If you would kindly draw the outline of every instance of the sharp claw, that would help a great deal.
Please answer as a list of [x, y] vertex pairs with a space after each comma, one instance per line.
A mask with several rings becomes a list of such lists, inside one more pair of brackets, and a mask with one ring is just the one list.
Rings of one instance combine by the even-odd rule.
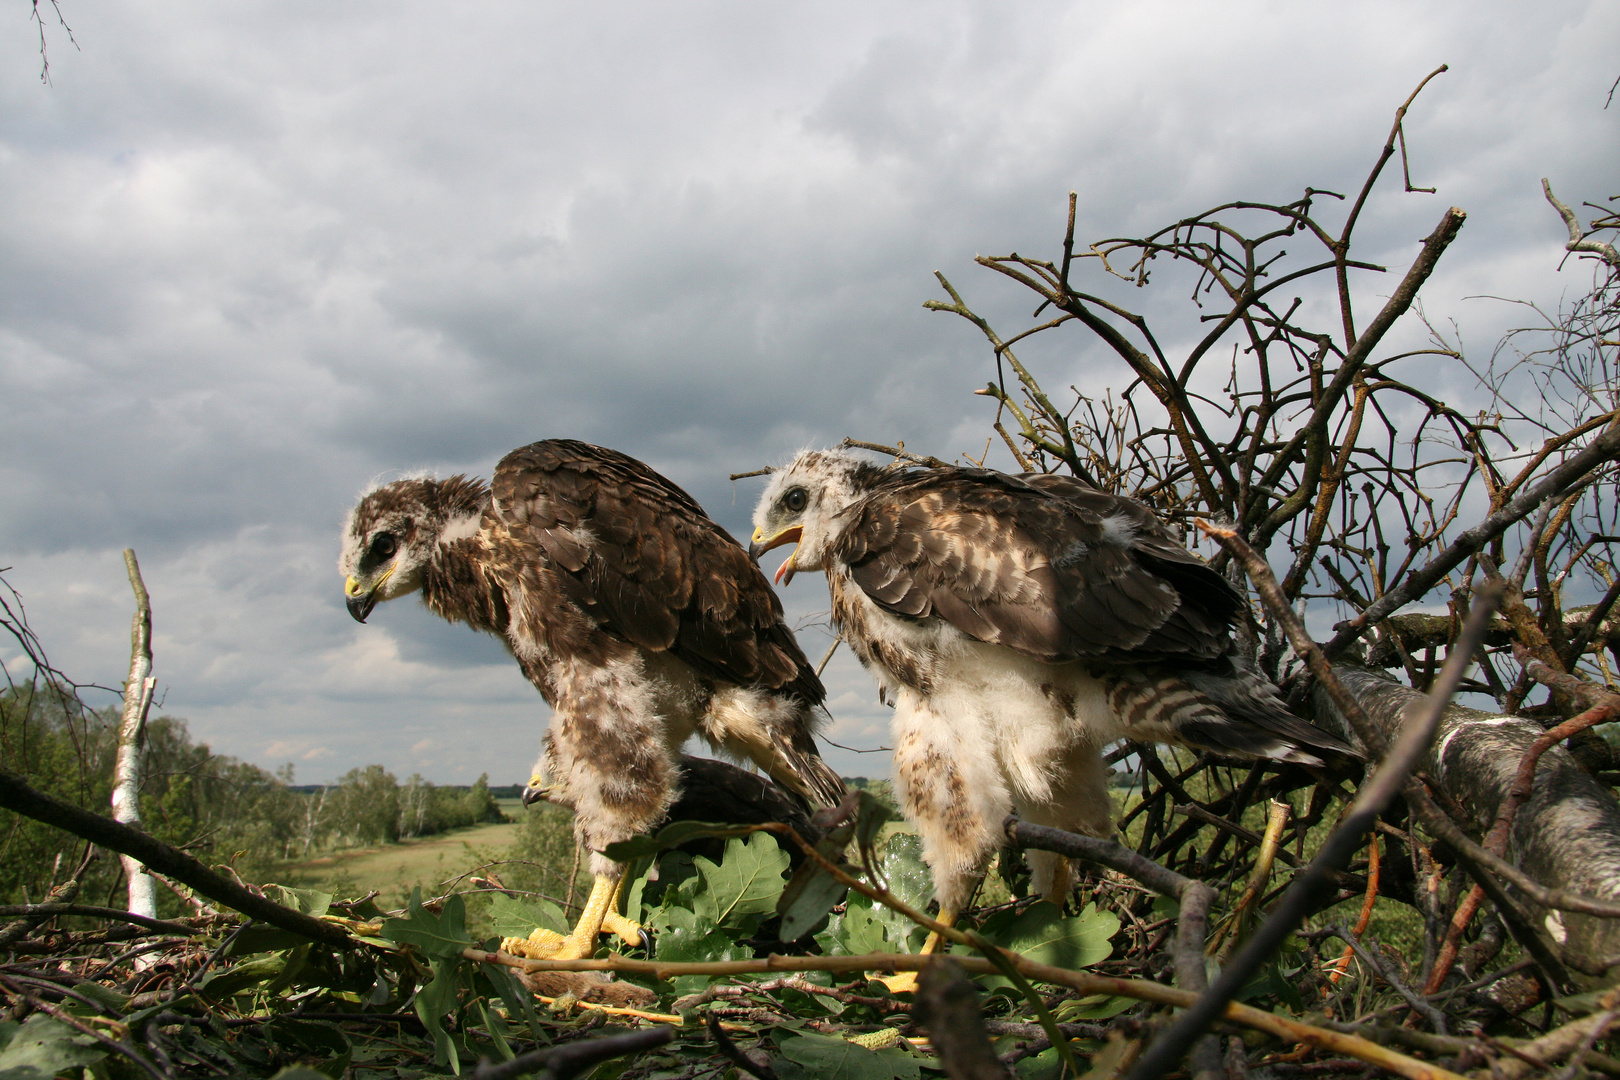
[[653, 951], [653, 938], [649, 931], [644, 927], [639, 927], [639, 936], [642, 947], [650, 956]]

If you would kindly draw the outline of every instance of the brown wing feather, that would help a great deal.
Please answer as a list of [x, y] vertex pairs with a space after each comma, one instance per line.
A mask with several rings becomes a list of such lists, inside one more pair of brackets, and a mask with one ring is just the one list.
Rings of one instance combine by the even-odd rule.
[[825, 690], [783, 622], [780, 602], [749, 555], [680, 488], [641, 462], [619, 452], [577, 441], [557, 439], [538, 442], [511, 452], [498, 465], [492, 482], [493, 510], [512, 531], [542, 549], [569, 597], [603, 628], [646, 649], [670, 652], [709, 677], [739, 685], [785, 690], [814, 705], [824, 700]]
[[849, 513], [850, 522], [834, 543], [834, 553], [869, 597], [894, 614], [915, 618], [936, 615], [978, 640], [1006, 645], [1044, 661], [1061, 661], [1086, 657], [1137, 662], [1154, 659], [1214, 659], [1226, 648], [1228, 629], [1242, 601], [1226, 580], [1180, 546], [1145, 506], [1057, 476], [1012, 476], [988, 470], [938, 469], [886, 475]]

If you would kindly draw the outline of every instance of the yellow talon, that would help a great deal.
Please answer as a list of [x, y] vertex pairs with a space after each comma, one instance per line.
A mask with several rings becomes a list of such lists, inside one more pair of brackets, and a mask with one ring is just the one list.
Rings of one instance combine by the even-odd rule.
[[567, 937], [545, 928], [537, 928], [526, 938], [503, 938], [500, 951], [532, 959], [563, 960], [587, 959], [594, 955], [598, 935], [605, 930], [615, 934], [629, 944], [641, 944], [642, 928], [616, 911], [625, 881], [599, 876], [594, 881], [593, 888], [574, 930]]
[[[875, 980], [886, 986], [891, 993], [915, 993], [918, 989], [918, 971], [904, 971]], [[921, 950], [921, 955], [931, 955], [940, 949], [943, 938], [938, 932], [930, 932]], [[937, 921], [948, 928], [954, 924], [956, 913], [942, 910]]]

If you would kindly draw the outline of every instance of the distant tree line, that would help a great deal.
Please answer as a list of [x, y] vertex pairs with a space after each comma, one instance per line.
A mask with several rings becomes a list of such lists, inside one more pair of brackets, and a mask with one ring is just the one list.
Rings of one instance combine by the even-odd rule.
[[[149, 722], [145, 779], [140, 794], [140, 815], [147, 832], [212, 864], [228, 863], [242, 878], [256, 883], [272, 879], [286, 862], [335, 848], [386, 843], [505, 818], [484, 776], [469, 788], [435, 785], [414, 774], [403, 785], [379, 764], [352, 770], [332, 785], [293, 787], [291, 764], [274, 773], [194, 742], [183, 719], [163, 715]], [[73, 690], [40, 680], [13, 686], [0, 693], [0, 765], [51, 795], [101, 813], [109, 812], [119, 715], [117, 708], [85, 709]], [[36, 902], [73, 873], [85, 855], [83, 842], [41, 823], [0, 810], [0, 903]], [[100, 858], [85, 872], [83, 901], [114, 902], [123, 879], [116, 858]], [[160, 902], [178, 913], [180, 901], [169, 894]]]

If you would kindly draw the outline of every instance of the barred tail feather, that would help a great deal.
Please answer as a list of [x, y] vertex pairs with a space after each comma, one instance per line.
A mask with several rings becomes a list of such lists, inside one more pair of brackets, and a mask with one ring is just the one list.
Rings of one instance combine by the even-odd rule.
[[795, 775], [791, 778], [784, 778], [784, 782], [805, 796], [815, 808], [835, 806], [841, 802], [847, 791], [842, 779], [824, 760], [811, 743], [808, 747], [783, 747], [783, 756]]
[[1336, 737], [1290, 714], [1273, 686], [1257, 674], [1236, 669], [1229, 673], [1138, 671], [1113, 676], [1108, 683], [1110, 703], [1130, 739], [1181, 744], [1227, 756], [1270, 759], [1319, 766], [1357, 756], [1354, 750]]

